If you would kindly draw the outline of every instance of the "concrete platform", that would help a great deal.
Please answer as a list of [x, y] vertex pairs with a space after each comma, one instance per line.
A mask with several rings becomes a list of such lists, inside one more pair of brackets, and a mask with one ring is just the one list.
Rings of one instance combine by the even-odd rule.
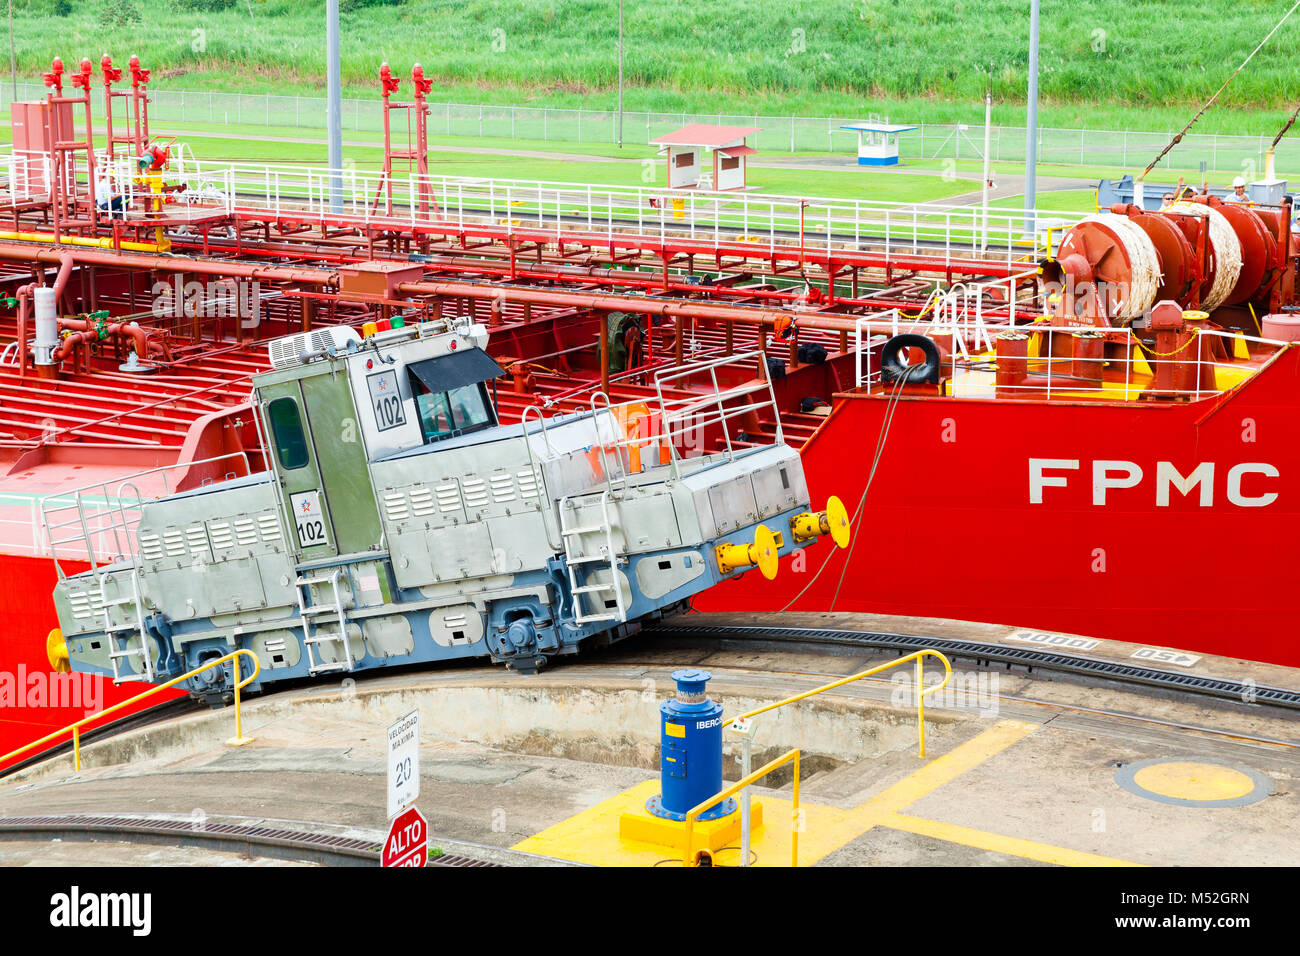
[[[421, 808], [429, 819], [433, 844], [452, 841], [500, 854], [500, 862], [657, 865], [679, 858], [676, 849], [618, 838], [618, 816], [657, 791], [658, 702], [671, 694], [670, 671], [687, 664], [712, 671], [711, 693], [730, 715], [895, 658], [893, 654], [818, 654], [803, 646], [786, 651], [729, 641], [689, 642], [642, 637], [530, 678], [483, 666], [314, 683], [247, 702], [243, 720], [251, 745], [230, 749], [232, 712], [204, 712], [87, 747], [80, 775], [62, 758], [0, 780], [0, 817], [77, 812], [232, 815], [273, 819], [302, 828], [325, 825], [382, 831], [385, 818], [385, 727], [417, 706], [421, 713]], [[800, 865], [1282, 865], [1300, 862], [1300, 745], [1295, 717], [1249, 702], [1214, 702], [997, 670], [956, 667], [958, 681], [926, 707], [927, 755], [918, 757], [911, 666], [856, 683], [760, 718], [754, 766], [794, 746], [802, 749]], [[756, 864], [789, 866], [792, 812], [789, 776], [754, 791], [766, 810], [764, 826], [755, 835]], [[1206, 658], [1205, 674], [1253, 674], [1260, 684], [1300, 688], [1300, 675], [1291, 669]], [[68, 849], [12, 845], [0, 845], [0, 863], [63, 864]], [[838, 626], [935, 634], [927, 622], [836, 615]], [[944, 622], [944, 636], [986, 634], [983, 626]], [[86, 844], [80, 862], [120, 852], [112, 845]], [[1126, 648], [1100, 646], [1087, 651], [1123, 656]], [[724, 850], [717, 863], [733, 866], [737, 853]], [[736, 762], [723, 761], [733, 780]]]

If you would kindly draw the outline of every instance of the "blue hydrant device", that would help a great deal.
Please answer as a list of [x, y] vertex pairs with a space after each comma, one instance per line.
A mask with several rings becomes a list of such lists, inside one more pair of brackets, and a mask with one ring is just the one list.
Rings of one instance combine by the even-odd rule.
[[[661, 792], [647, 800], [646, 809], [652, 815], [673, 820], [685, 820], [687, 812], [722, 790], [722, 705], [708, 699], [705, 687], [712, 675], [703, 669], [683, 669], [671, 673], [677, 687], [676, 696], [661, 703]], [[731, 814], [736, 808], [736, 800], [730, 798], [701, 814], [700, 820], [711, 820]]]

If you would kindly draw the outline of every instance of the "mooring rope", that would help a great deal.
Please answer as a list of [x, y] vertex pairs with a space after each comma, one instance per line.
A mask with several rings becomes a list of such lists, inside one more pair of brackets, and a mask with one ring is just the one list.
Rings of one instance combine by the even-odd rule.
[[1298, 105], [1276, 135], [1272, 141], [1269, 148], [1270, 150], [1275, 148], [1281, 139], [1292, 126], [1300, 113], [1300, 105]]
[[1300, 0], [1297, 0], [1285, 14], [1214, 94], [1197, 112], [1186, 125], [1161, 151], [1138, 178], [1141, 182], [1145, 177], [1174, 146], [1178, 144], [1199, 118], [1212, 106], [1227, 87], [1300, 5]]
[[1222, 305], [1234, 288], [1240, 276], [1243, 263], [1241, 241], [1223, 213], [1203, 203], [1189, 202], [1178, 202], [1170, 205], [1163, 211], [1206, 218], [1209, 222], [1209, 236], [1215, 259], [1215, 274], [1213, 286], [1200, 305], [1201, 310], [1210, 312]]

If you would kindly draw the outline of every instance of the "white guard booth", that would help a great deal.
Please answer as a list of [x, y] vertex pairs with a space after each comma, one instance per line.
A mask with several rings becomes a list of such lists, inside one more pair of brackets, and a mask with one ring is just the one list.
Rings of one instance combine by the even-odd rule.
[[839, 127], [844, 130], [856, 132], [858, 136], [858, 165], [886, 166], [899, 164], [899, 133], [917, 130], [918, 126], [871, 122], [866, 122]]

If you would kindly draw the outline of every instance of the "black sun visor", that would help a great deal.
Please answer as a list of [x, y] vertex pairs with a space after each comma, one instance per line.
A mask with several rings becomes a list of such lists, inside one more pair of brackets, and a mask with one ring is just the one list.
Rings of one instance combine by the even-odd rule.
[[463, 386], [492, 379], [504, 374], [503, 369], [485, 352], [476, 347], [411, 364], [409, 368], [426, 388], [435, 393], [447, 392]]

